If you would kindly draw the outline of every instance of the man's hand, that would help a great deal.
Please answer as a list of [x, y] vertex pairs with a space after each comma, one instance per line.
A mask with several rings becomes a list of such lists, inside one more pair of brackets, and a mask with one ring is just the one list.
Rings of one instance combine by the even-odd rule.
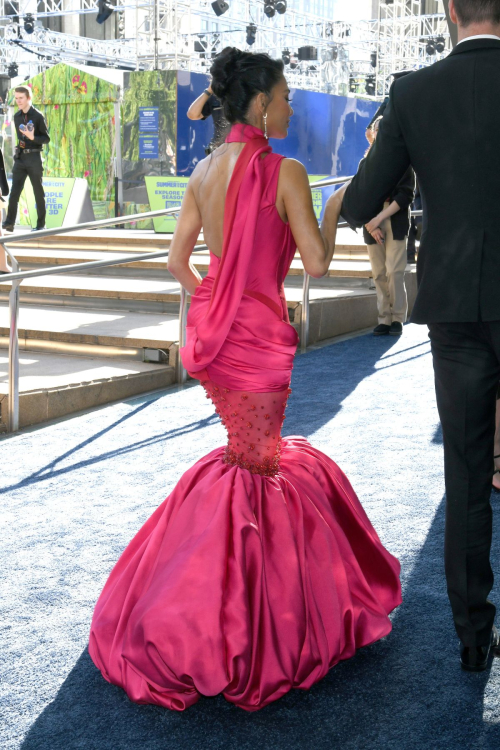
[[35, 136], [34, 134], [34, 130], [29, 131], [31, 130], [26, 129], [23, 133], [23, 137], [25, 137], [32, 141], [33, 141]]
[[370, 233], [371, 235], [375, 240], [377, 244], [384, 244], [385, 237], [381, 229], [380, 228], [376, 228], [371, 232]]

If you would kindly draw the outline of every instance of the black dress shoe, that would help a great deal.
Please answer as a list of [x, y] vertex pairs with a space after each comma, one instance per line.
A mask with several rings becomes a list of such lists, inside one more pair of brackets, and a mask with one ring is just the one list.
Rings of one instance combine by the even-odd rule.
[[394, 321], [391, 325], [389, 331], [389, 335], [396, 336], [401, 336], [403, 332], [403, 327], [401, 322]]
[[9, 232], [13, 232], [14, 231], [14, 227], [13, 225], [6, 222], [2, 224], [2, 228], [7, 231]]
[[38, 227], [38, 226], [33, 228], [32, 227], [31, 232], [40, 231], [45, 229], [45, 227]]
[[373, 330], [373, 335], [378, 336], [382, 335], [386, 335], [389, 333], [390, 327], [389, 325], [385, 324], [378, 324]]
[[461, 666], [463, 670], [471, 672], [478, 672], [486, 670], [490, 653], [491, 651], [494, 656], [500, 656], [500, 638], [497, 629], [493, 626], [489, 645], [472, 647], [461, 646]]

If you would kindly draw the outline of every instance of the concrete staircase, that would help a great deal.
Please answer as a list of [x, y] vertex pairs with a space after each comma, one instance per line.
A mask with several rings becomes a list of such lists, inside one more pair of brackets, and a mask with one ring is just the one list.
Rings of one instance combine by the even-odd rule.
[[[28, 279], [21, 284], [19, 330], [21, 354], [20, 405], [20, 425], [26, 426], [136, 394], [167, 387], [175, 382], [175, 367], [178, 355], [178, 319], [180, 287], [168, 272], [166, 257], [133, 262], [83, 273], [71, 272]], [[365, 247], [351, 230], [340, 230], [335, 258], [327, 276], [320, 280], [311, 280], [309, 344], [376, 325], [376, 302], [371, 280], [371, 270]], [[100, 230], [59, 236], [46, 240], [31, 239], [11, 246], [23, 270], [61, 265], [68, 266], [87, 261], [109, 259], [168, 248], [171, 236], [131, 230]], [[7, 423], [7, 353], [9, 325], [7, 304], [10, 284], [0, 281], [0, 385], [1, 431]], [[286, 279], [285, 288], [291, 323], [299, 328], [302, 311], [303, 266], [297, 255]], [[209, 252], [201, 249], [192, 257], [202, 276], [208, 271]], [[407, 268], [407, 283], [411, 305], [416, 291], [414, 267]]]

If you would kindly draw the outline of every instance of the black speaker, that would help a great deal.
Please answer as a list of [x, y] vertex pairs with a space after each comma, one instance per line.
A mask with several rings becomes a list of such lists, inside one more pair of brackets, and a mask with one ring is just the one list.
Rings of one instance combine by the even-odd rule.
[[318, 53], [316, 48], [312, 46], [307, 46], [298, 48], [298, 59], [301, 61], [310, 61], [318, 59]]
[[216, 1], [212, 3], [212, 7], [214, 11], [214, 13], [218, 16], [220, 16], [229, 10], [229, 4], [223, 0], [214, 0]]

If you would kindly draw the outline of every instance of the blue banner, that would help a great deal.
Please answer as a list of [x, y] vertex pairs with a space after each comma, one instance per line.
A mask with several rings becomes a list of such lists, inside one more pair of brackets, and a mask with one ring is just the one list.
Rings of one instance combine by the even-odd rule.
[[139, 134], [139, 159], [159, 159], [159, 135], [154, 135], [151, 136]]

